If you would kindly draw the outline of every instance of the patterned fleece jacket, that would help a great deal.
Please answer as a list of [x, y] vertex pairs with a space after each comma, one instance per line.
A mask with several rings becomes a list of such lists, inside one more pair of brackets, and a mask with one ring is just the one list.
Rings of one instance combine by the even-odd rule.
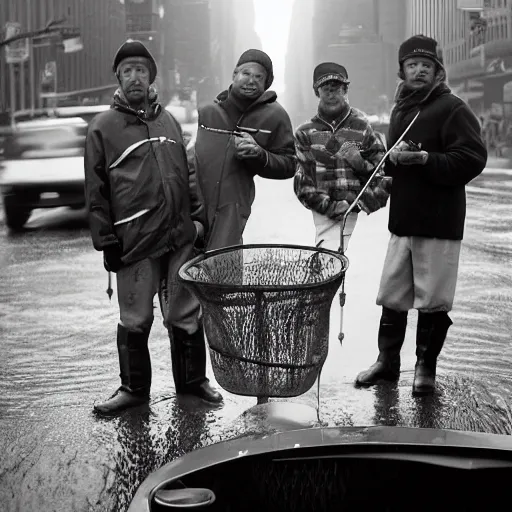
[[[307, 208], [335, 220], [340, 220], [368, 180], [385, 152], [384, 142], [373, 130], [365, 115], [357, 109], [348, 107], [347, 112], [332, 124], [325, 120], [318, 114], [308, 122], [301, 125], [295, 132], [295, 140], [297, 156], [297, 165], [294, 181], [294, 191], [301, 203]], [[369, 214], [385, 206], [390, 193], [391, 179], [384, 176], [382, 168], [369, 185], [356, 206], [352, 211], [357, 212], [362, 210]]]

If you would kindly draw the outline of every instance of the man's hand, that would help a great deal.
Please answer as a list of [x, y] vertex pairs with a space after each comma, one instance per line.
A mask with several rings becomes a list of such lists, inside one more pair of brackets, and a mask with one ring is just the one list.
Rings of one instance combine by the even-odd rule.
[[390, 152], [389, 157], [390, 161], [395, 165], [401, 164], [404, 165], [424, 165], [428, 158], [428, 152], [421, 150], [421, 144], [418, 145], [411, 141], [406, 142], [402, 140], [393, 151]]
[[123, 263], [121, 260], [122, 254], [122, 250], [121, 245], [117, 244], [107, 248], [103, 251], [104, 255], [104, 266], [106, 270], [115, 273], [119, 271], [123, 267]]
[[425, 151], [402, 151], [397, 156], [397, 163], [403, 165], [424, 165], [427, 161], [428, 157], [428, 153]]
[[253, 159], [258, 158], [263, 159], [265, 151], [255, 140], [250, 134], [243, 132], [241, 136], [235, 136], [234, 142], [235, 144], [235, 154], [237, 158], [242, 159]]
[[390, 152], [389, 157], [390, 161], [395, 165], [397, 165], [398, 157], [399, 153], [403, 151], [406, 151], [410, 149], [408, 144], [404, 141], [402, 141]]

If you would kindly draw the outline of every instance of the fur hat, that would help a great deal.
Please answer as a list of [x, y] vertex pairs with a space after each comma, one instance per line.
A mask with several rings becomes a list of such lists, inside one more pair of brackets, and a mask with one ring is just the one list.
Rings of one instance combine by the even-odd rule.
[[240, 57], [236, 65], [236, 67], [246, 63], [252, 62], [260, 64], [267, 72], [267, 76], [265, 84], [265, 91], [269, 88], [273, 82], [274, 78], [273, 71], [273, 65], [271, 60], [269, 56], [264, 52], [260, 50], [256, 49], [249, 49], [244, 52]]
[[157, 74], [157, 67], [155, 59], [145, 45], [141, 41], [129, 39], [124, 43], [123, 43], [116, 53], [113, 62], [113, 70], [116, 75], [118, 67], [123, 60], [130, 57], [142, 57], [148, 59], [149, 63], [150, 79], [150, 83], [153, 83]]
[[399, 49], [398, 57], [400, 70], [405, 60], [415, 57], [425, 57], [434, 61], [439, 67], [444, 68], [443, 61], [442, 51], [439, 45], [435, 39], [422, 35], [415, 35], [403, 42]]
[[316, 66], [313, 73], [313, 88], [317, 96], [318, 94], [318, 90], [321, 85], [329, 81], [339, 81], [340, 83], [348, 85], [350, 83], [348, 80], [348, 74], [346, 68], [336, 63], [330, 62], [325, 62]]

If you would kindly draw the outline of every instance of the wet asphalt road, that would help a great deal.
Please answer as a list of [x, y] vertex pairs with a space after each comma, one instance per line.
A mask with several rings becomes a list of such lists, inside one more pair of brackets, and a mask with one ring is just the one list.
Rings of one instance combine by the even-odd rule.
[[[154, 375], [151, 406], [112, 420], [97, 419], [92, 413], [92, 403], [108, 396], [119, 385], [115, 333], [118, 317], [115, 293], [110, 304], [106, 294], [107, 280], [100, 254], [93, 250], [83, 211], [57, 210], [34, 212], [25, 232], [13, 237], [0, 223], [0, 335], [1, 339], [0, 378], [0, 510], [5, 511], [123, 511], [146, 474], [189, 450], [265, 426], [240, 418], [257, 400], [224, 392], [225, 404], [221, 409], [209, 408], [192, 399], [177, 399], [173, 389], [168, 342], [158, 309], [150, 341]], [[512, 170], [488, 170], [468, 188], [468, 217], [452, 326], [439, 365], [438, 392], [432, 397], [413, 399], [410, 393], [413, 375], [416, 314], [412, 313], [403, 355], [403, 372], [398, 385], [366, 390], [354, 390], [352, 383], [358, 371], [372, 363], [376, 356], [376, 333], [381, 310], [374, 304], [387, 243], [387, 209], [359, 220], [347, 254], [351, 264], [347, 275], [343, 346], [338, 342], [339, 312], [335, 298], [331, 316], [331, 342], [329, 356], [322, 374], [320, 418], [326, 425], [371, 425], [376, 424], [451, 428], [507, 434], [512, 433], [511, 387], [512, 350], [511, 346], [512, 244]], [[314, 244], [314, 231], [310, 214], [294, 198], [290, 182], [259, 181], [255, 206], [247, 228], [246, 243], [275, 243]], [[316, 406], [316, 386], [293, 402]]]

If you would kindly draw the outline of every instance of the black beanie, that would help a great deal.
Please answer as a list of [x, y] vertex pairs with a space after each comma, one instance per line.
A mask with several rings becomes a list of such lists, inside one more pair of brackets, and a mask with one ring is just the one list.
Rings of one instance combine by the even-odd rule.
[[325, 83], [332, 80], [340, 82], [347, 85], [351, 82], [348, 81], [348, 74], [346, 68], [334, 62], [325, 62], [316, 66], [313, 73], [313, 89], [318, 96], [318, 88]]
[[260, 50], [256, 49], [249, 49], [244, 52], [240, 57], [235, 67], [237, 67], [245, 63], [253, 62], [259, 64], [266, 70], [267, 74], [265, 85], [265, 91], [269, 88], [273, 82], [274, 78], [273, 71], [273, 65], [271, 60], [269, 56], [264, 52]]
[[429, 37], [422, 35], [415, 35], [403, 42], [399, 49], [398, 57], [400, 69], [401, 69], [402, 65], [406, 59], [416, 57], [425, 57], [433, 60], [436, 64], [442, 68], [444, 67], [443, 62], [442, 51], [437, 41]]
[[122, 60], [131, 57], [143, 57], [149, 60], [150, 84], [154, 83], [157, 73], [157, 66], [155, 60], [148, 49], [141, 41], [129, 39], [124, 43], [123, 43], [116, 53], [113, 63], [113, 70], [116, 75], [117, 73], [117, 69]]

